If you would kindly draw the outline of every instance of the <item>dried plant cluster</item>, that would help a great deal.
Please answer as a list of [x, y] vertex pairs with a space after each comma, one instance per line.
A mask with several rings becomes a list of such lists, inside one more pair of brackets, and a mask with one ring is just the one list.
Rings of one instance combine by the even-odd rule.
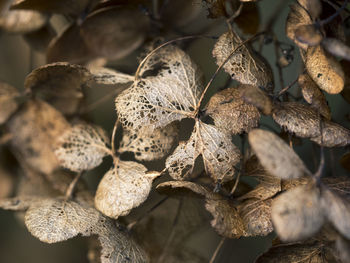
[[[327, 101], [332, 96], [350, 103], [350, 61], [349, 35], [346, 24], [349, 19], [350, 7], [347, 0], [300, 0], [291, 2], [284, 28], [290, 43], [283, 43], [273, 29], [273, 24], [279, 14], [278, 8], [264, 27], [258, 19], [260, 1], [237, 0], [169, 1], [76, 0], [0, 0], [0, 29], [5, 33], [21, 34], [33, 50], [45, 52], [47, 64], [32, 70], [24, 80], [24, 89], [18, 90], [7, 83], [0, 81], [0, 152], [12, 158], [0, 158], [0, 208], [23, 213], [21, 219], [30, 233], [42, 242], [57, 243], [80, 235], [89, 238], [89, 262], [204, 262], [208, 259], [183, 242], [210, 221], [211, 226], [224, 240], [277, 234], [271, 248], [257, 258], [255, 262], [350, 262], [350, 180], [348, 176], [350, 159], [349, 149], [350, 139], [349, 120], [338, 124], [334, 120], [334, 113]], [[104, 86], [112, 90], [106, 97], [115, 97], [115, 109], [107, 113], [115, 115], [114, 130], [106, 131], [91, 120], [87, 113], [99, 105], [88, 105], [86, 98], [89, 90]], [[188, 43], [199, 38], [208, 38], [214, 45], [204, 54], [217, 64], [217, 70], [207, 82], [201, 70], [188, 53]], [[109, 158], [110, 165], [93, 190], [84, 183], [85, 175], [92, 172]], [[319, 163], [312, 171], [295, 151], [297, 144], [311, 144], [315, 152], [308, 153]], [[302, 62], [292, 84], [284, 87], [283, 70], [291, 64], [299, 51]], [[139, 55], [138, 66], [127, 72], [121, 67], [113, 67], [113, 60], [135, 60], [134, 53]], [[265, 45], [273, 45], [276, 55], [275, 61], [267, 61], [260, 53]], [[66, 18], [68, 26], [57, 34], [51, 16]], [[227, 32], [208, 37], [214, 23], [224, 24]], [[215, 87], [214, 79], [221, 68], [227, 81], [223, 87]], [[207, 14], [206, 25], [200, 29], [190, 26], [200, 19], [201, 12]], [[274, 80], [273, 67], [279, 74], [279, 84]], [[194, 28], [191, 37], [184, 33], [187, 28]], [[328, 166], [337, 167], [338, 173], [332, 173]], [[262, 115], [271, 122], [266, 126], [262, 120]], [[210, 261], [217, 259], [218, 246]], [[19, 174], [16, 188], [13, 173]], [[349, 108], [340, 110], [342, 115], [349, 113]], [[153, 168], [156, 162], [164, 168]], [[329, 159], [325, 152], [333, 154]], [[289, 91], [295, 85], [294, 93]]]

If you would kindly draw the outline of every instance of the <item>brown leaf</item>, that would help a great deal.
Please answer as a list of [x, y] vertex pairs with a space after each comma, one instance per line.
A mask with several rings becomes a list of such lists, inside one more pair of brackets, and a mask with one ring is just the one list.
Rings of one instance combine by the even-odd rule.
[[10, 85], [6, 83], [2, 82], [0, 82], [0, 106], [1, 104], [0, 111], [0, 125], [6, 122], [11, 115], [17, 110], [18, 106], [18, 105], [15, 99], [20, 95], [20, 94], [17, 89]]
[[128, 129], [137, 130], [143, 127], [148, 127], [153, 130], [160, 127], [164, 127], [174, 121], [182, 119], [193, 115], [201, 94], [202, 88], [201, 74], [197, 67], [187, 54], [177, 47], [169, 45], [160, 49], [148, 58], [141, 68], [139, 76], [142, 76], [135, 80], [132, 86], [128, 89], [122, 92], [116, 99], [116, 106], [118, 117], [124, 128]]
[[156, 189], [159, 193], [168, 195], [169, 196], [174, 196], [179, 197], [186, 196], [204, 198], [209, 198], [209, 200], [212, 196], [212, 193], [206, 188], [196, 183], [191, 182], [187, 181], [169, 181], [167, 182], [161, 183], [157, 185]]
[[282, 241], [298, 241], [309, 237], [317, 233], [323, 224], [324, 222], [324, 212], [322, 208], [322, 203], [319, 189], [312, 185], [308, 185], [304, 186], [299, 186], [283, 193], [273, 200], [272, 207], [272, 219], [275, 230]]
[[252, 105], [259, 109], [262, 113], [266, 115], [270, 115], [272, 111], [272, 103], [271, 99], [267, 96], [265, 92], [263, 92], [260, 88], [250, 85], [240, 85], [241, 92], [240, 93], [241, 98], [247, 103]]
[[318, 45], [322, 41], [323, 37], [320, 31], [313, 25], [301, 25], [296, 28], [294, 33], [295, 35], [296, 40], [300, 43], [306, 44], [308, 46], [314, 46]]
[[306, 138], [315, 137], [320, 135], [320, 117], [316, 110], [309, 106], [296, 102], [284, 102], [279, 105], [276, 105], [274, 108], [272, 117], [279, 125], [289, 132], [294, 134], [299, 137]]
[[249, 132], [252, 128], [257, 127], [258, 123], [260, 119], [260, 114], [256, 107], [245, 102], [240, 96], [240, 86], [236, 88], [229, 88], [219, 92], [212, 96], [206, 107], [206, 113], [212, 117], [214, 121], [215, 126], [233, 134], [239, 134], [243, 132]]
[[118, 151], [122, 153], [123, 152], [133, 152], [137, 160], [144, 161], [149, 161], [163, 158], [169, 153], [177, 139], [179, 130], [178, 127], [175, 123], [173, 123], [163, 128], [159, 128], [153, 131], [147, 128], [141, 129], [137, 132], [126, 130], [124, 131], [122, 140], [119, 147]]
[[273, 91], [273, 80], [271, 68], [265, 60], [253, 50], [251, 46], [247, 43], [241, 46], [242, 41], [240, 37], [233, 32], [227, 32], [220, 36], [220, 37], [216, 43], [212, 52], [217, 64], [220, 65], [225, 61], [234, 50], [236, 50], [235, 52], [223, 67], [230, 76], [242, 84], [248, 84], [264, 88], [269, 92]]
[[176, 148], [172, 155], [169, 156], [166, 161], [166, 167], [171, 177], [177, 180], [182, 180], [190, 175], [193, 169], [196, 160], [199, 155], [202, 155], [204, 166], [207, 174], [208, 174], [217, 182], [224, 182], [232, 179], [235, 171], [234, 167], [240, 160], [240, 153], [236, 146], [231, 141], [231, 136], [212, 125], [207, 124], [197, 121], [191, 136], [187, 142], [180, 142], [179, 146]]
[[322, 114], [326, 119], [330, 120], [331, 118], [331, 112], [325, 97], [316, 84], [309, 76], [308, 74], [301, 74], [298, 79], [298, 83], [302, 91], [302, 94], [306, 102], [310, 104], [314, 108]]
[[31, 93], [48, 102], [65, 114], [72, 114], [76, 112], [80, 102], [83, 97], [83, 88], [87, 87], [92, 77], [89, 71], [85, 68], [79, 65], [76, 65], [63, 62], [59, 62], [42, 66], [34, 70], [26, 77], [24, 85], [26, 92]]
[[306, 9], [309, 13], [312, 19], [314, 20], [320, 16], [322, 9], [322, 5], [320, 0], [298, 0], [298, 3]]
[[311, 140], [322, 146], [327, 147], [340, 147], [348, 145], [350, 142], [350, 130], [349, 130], [342, 126], [338, 124], [328, 121], [324, 121], [322, 125], [322, 137], [321, 135], [313, 138], [311, 138]]
[[229, 17], [229, 15], [227, 11], [227, 6], [231, 7], [233, 9], [237, 8], [237, 1], [231, 0], [203, 0], [207, 8], [208, 12], [208, 18], [217, 19], [215, 18], [225, 17]]
[[94, 81], [98, 84], [112, 85], [129, 83], [134, 81], [134, 76], [129, 75], [109, 68], [101, 67], [92, 67], [94, 68], [90, 68], [90, 70], [93, 76]]
[[43, 173], [50, 173], [58, 167], [59, 163], [53, 151], [58, 137], [69, 128], [69, 124], [65, 119], [61, 113], [43, 101], [37, 100], [31, 100], [26, 102], [20, 110], [8, 123], [8, 127], [13, 136], [11, 143], [12, 147], [14, 147], [16, 155], [18, 152], [28, 164], [35, 169]]
[[254, 129], [249, 133], [248, 138], [250, 144], [260, 161], [263, 167], [271, 174], [279, 178], [284, 179], [294, 179], [305, 175], [309, 175], [310, 173], [302, 161], [296, 153], [281, 139], [278, 136], [271, 132], [259, 129]]
[[304, 61], [306, 68], [310, 76], [316, 83], [320, 88], [330, 94], [336, 94], [340, 93], [343, 89], [345, 80], [344, 77], [344, 73], [338, 61], [332, 56], [326, 53], [321, 46], [317, 46], [313, 47], [309, 47], [306, 53], [306, 57]]
[[149, 25], [149, 19], [138, 10], [124, 9], [117, 7], [112, 7], [110, 8], [105, 8], [97, 10], [87, 16], [81, 26], [80, 33], [87, 46], [93, 53], [111, 60], [115, 59], [119, 59], [126, 56], [138, 48], [144, 42]]
[[76, 172], [80, 172], [93, 169], [102, 163], [104, 157], [111, 153], [109, 146], [109, 139], [106, 133], [101, 127], [95, 125], [81, 124], [73, 126], [60, 135], [57, 141], [57, 146], [55, 150], [55, 154], [62, 166]]
[[338, 57], [348, 60], [350, 60], [350, 46], [349, 48], [346, 44], [339, 40], [335, 38], [324, 38], [322, 42], [322, 46], [331, 54]]
[[23, 35], [24, 40], [29, 44], [31, 48], [39, 52], [45, 52], [48, 46], [51, 41], [56, 35], [56, 33], [53, 28], [50, 24], [47, 24], [35, 31], [33, 31]]
[[131, 210], [144, 202], [147, 198], [151, 189], [153, 180], [161, 174], [157, 172], [147, 172], [147, 168], [141, 164], [129, 161], [118, 161], [117, 167], [113, 168], [106, 173], [100, 182], [95, 197], [95, 207], [104, 214], [112, 218], [117, 218], [128, 214]]

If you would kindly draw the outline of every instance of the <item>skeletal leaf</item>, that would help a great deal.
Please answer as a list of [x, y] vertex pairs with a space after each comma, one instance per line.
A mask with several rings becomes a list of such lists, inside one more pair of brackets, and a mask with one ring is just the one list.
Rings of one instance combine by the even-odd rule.
[[266, 115], [270, 115], [272, 111], [272, 104], [271, 99], [267, 96], [265, 92], [263, 92], [260, 88], [250, 85], [240, 85], [241, 92], [240, 93], [241, 98], [247, 103], [252, 105], [259, 109], [262, 113]]
[[273, 133], [271, 132], [259, 129], [254, 129], [249, 133], [248, 138], [250, 144], [259, 159], [260, 162], [265, 169], [271, 174], [279, 178], [284, 179], [294, 179], [305, 175], [309, 175], [310, 173], [302, 161], [298, 156], [283, 140]]
[[308, 48], [306, 53], [305, 64], [307, 70], [310, 76], [316, 83], [320, 88], [330, 94], [336, 94], [340, 93], [343, 89], [345, 80], [344, 77], [344, 73], [338, 61], [332, 56], [326, 53], [322, 47], [318, 45], [318, 46]]
[[97, 10], [88, 15], [81, 26], [81, 35], [86, 45], [94, 54], [111, 59], [119, 59], [129, 54], [140, 46], [144, 42], [149, 25], [149, 19], [138, 10], [126, 9], [122, 9], [119, 7], [111, 7]]
[[202, 155], [204, 166], [207, 173], [216, 181], [223, 182], [232, 179], [235, 171], [234, 166], [240, 161], [240, 154], [238, 149], [232, 144], [230, 135], [220, 130], [214, 126], [197, 121], [191, 136], [187, 142], [180, 142], [179, 146], [176, 148], [172, 155], [167, 158], [166, 163], [166, 167], [171, 177], [177, 180], [182, 180], [191, 174], [195, 161], [199, 155]]
[[328, 244], [323, 244], [319, 242], [305, 244], [301, 243], [283, 244], [279, 244], [272, 247], [268, 251], [261, 255], [257, 258], [256, 263], [280, 263], [282, 258], [284, 263], [321, 263], [326, 262], [333, 263], [337, 263], [339, 262], [334, 256], [331, 252]]
[[315, 142], [317, 142], [316, 143], [325, 147], [336, 147], [345, 146], [349, 144], [350, 142], [350, 130], [347, 129], [338, 124], [328, 121], [324, 121], [322, 125], [322, 137], [321, 135], [310, 139]]
[[26, 77], [24, 85], [27, 93], [31, 92], [42, 99], [48, 102], [65, 114], [70, 114], [75, 113], [83, 96], [83, 88], [87, 87], [91, 78], [90, 72], [85, 68], [79, 65], [76, 65], [63, 62], [59, 62], [46, 65], [38, 68], [33, 71]]
[[20, 95], [17, 89], [10, 85], [6, 83], [2, 82], [0, 82], [0, 106], [1, 104], [0, 111], [0, 124], [1, 124], [5, 123], [10, 116], [17, 110], [18, 106], [16, 101], [14, 100]]
[[260, 114], [256, 107], [245, 102], [240, 96], [240, 87], [236, 88], [229, 88], [219, 92], [212, 96], [208, 104], [207, 103], [206, 113], [212, 117], [214, 121], [215, 126], [233, 134], [238, 134], [244, 132], [250, 132], [248, 131], [257, 126], [260, 119]]
[[275, 122], [276, 122], [282, 127], [289, 132], [294, 134], [299, 137], [306, 138], [315, 137], [320, 135], [320, 117], [316, 110], [309, 106], [296, 102], [286, 102], [275, 106], [273, 112], [272, 116]]
[[272, 219], [275, 230], [282, 241], [298, 241], [309, 237], [317, 233], [323, 224], [324, 222], [324, 214], [321, 203], [321, 198], [319, 189], [314, 186], [306, 185], [308, 186], [299, 186], [281, 194], [276, 198], [274, 200], [272, 204]]
[[27, 10], [9, 10], [0, 16], [0, 29], [12, 33], [26, 33], [37, 30], [43, 26], [48, 20], [48, 16], [44, 14], [35, 11]]
[[238, 207], [239, 213], [241, 217], [247, 233], [244, 235], [249, 236], [265, 236], [274, 230], [273, 229], [271, 217], [271, 207], [272, 199], [264, 200], [265, 201], [255, 199], [251, 199], [242, 203]]
[[350, 237], [350, 224], [348, 219], [350, 218], [350, 204], [349, 199], [334, 192], [323, 186], [322, 191], [322, 206], [325, 212], [327, 218], [335, 227], [342, 235], [349, 239]]
[[120, 161], [117, 166], [106, 173], [100, 182], [95, 197], [95, 205], [98, 210], [109, 217], [113, 218], [117, 218], [128, 214], [133, 208], [138, 206], [144, 202], [147, 198], [151, 189], [153, 180], [160, 175], [158, 172], [151, 172], [147, 173], [147, 168], [141, 164], [129, 161]]
[[248, 43], [242, 45], [242, 40], [235, 32], [227, 32], [220, 36], [214, 47], [212, 53], [215, 58], [218, 65], [221, 65], [229, 56], [234, 50], [235, 52], [224, 66], [225, 71], [234, 79], [243, 84], [248, 84], [264, 88], [265, 89], [270, 92], [273, 90], [273, 80], [271, 68], [264, 59], [256, 53]]
[[295, 35], [296, 40], [300, 43], [306, 44], [308, 46], [315, 46], [319, 44], [322, 40], [323, 37], [320, 31], [313, 25], [301, 25], [296, 28], [294, 33]]
[[117, 84], [124, 84], [135, 81], [134, 80], [134, 76], [133, 76], [123, 73], [117, 71], [109, 68], [101, 67], [97, 67], [95, 68], [91, 68], [90, 70], [93, 76], [94, 81], [98, 84], [114, 85]]
[[196, 66], [185, 52], [174, 46], [166, 46], [157, 51], [147, 59], [141, 68], [140, 73], [141, 78], [134, 81], [133, 86], [121, 93], [116, 99], [116, 106], [118, 117], [124, 128], [136, 130], [146, 126], [152, 129], [165, 126], [176, 120], [179, 120], [186, 117], [192, 116], [198, 102], [202, 90], [201, 75]]
[[306, 43], [303, 43], [298, 40], [296, 35], [295, 32], [298, 27], [306, 25], [312, 24], [312, 22], [311, 18], [306, 10], [299, 3], [295, 3], [295, 4], [290, 5], [290, 11], [287, 18], [285, 27], [286, 35], [297, 45], [301, 48], [306, 51], [308, 46]]
[[25, 223], [31, 234], [43, 242], [50, 243], [54, 243], [66, 240], [74, 237], [79, 234], [86, 235], [90, 235], [90, 229], [99, 223], [99, 213], [94, 208], [82, 205], [74, 201], [66, 201], [58, 199], [44, 199], [36, 203], [29, 208], [25, 216]]
[[193, 197], [194, 193], [196, 197], [205, 198], [212, 198], [212, 193], [205, 187], [196, 183], [191, 182], [187, 181], [169, 181], [162, 183], [158, 184], [156, 188], [159, 193], [168, 195], [169, 196], [188, 196]]
[[341, 41], [335, 38], [325, 38], [322, 42], [322, 46], [331, 54], [338, 57], [348, 60], [350, 60], [350, 47]]
[[50, 173], [60, 165], [54, 153], [55, 144], [58, 137], [69, 128], [69, 124], [65, 119], [61, 113], [43, 101], [37, 100], [30, 100], [24, 104], [18, 113], [9, 121], [7, 125], [13, 136], [11, 143], [13, 147], [31, 167], [43, 173]]
[[156, 129], [153, 131], [147, 128], [147, 127], [136, 132], [127, 130], [124, 131], [122, 140], [119, 147], [118, 152], [134, 152], [136, 160], [145, 161], [149, 161], [162, 158], [168, 154], [177, 139], [178, 135], [178, 129], [177, 125], [172, 123], [165, 127]]
[[59, 138], [57, 144], [57, 148], [55, 149], [55, 153], [61, 165], [73, 171], [79, 172], [92, 169], [101, 164], [105, 156], [111, 153], [110, 149], [108, 148], [109, 142], [109, 138], [103, 129], [95, 125], [83, 124], [80, 124], [73, 126], [62, 134]]
[[312, 104], [310, 105], [318, 111], [319, 111], [321, 115], [323, 115], [326, 119], [330, 120], [331, 118], [331, 113], [325, 97], [316, 84], [308, 75], [309, 74], [301, 74], [298, 79], [298, 83], [301, 88], [303, 97], [307, 103]]

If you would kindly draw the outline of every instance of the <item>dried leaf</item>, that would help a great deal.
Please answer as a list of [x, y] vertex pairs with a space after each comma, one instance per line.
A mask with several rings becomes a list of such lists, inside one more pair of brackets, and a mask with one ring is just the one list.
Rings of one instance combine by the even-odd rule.
[[349, 263], [350, 261], [350, 245], [349, 240], [346, 239], [340, 236], [339, 236], [336, 241], [336, 248], [340, 259], [342, 263]]
[[17, 153], [19, 153], [28, 164], [35, 169], [43, 173], [50, 173], [58, 167], [59, 163], [54, 153], [55, 144], [58, 137], [69, 128], [69, 124], [65, 119], [61, 113], [43, 101], [37, 100], [30, 100], [23, 105], [19, 112], [15, 114], [8, 123], [8, 128], [13, 135], [11, 143]]
[[90, 70], [93, 76], [94, 81], [98, 84], [113, 85], [120, 84], [124, 84], [135, 81], [134, 80], [134, 76], [119, 72], [109, 68], [101, 67], [94, 67], [96, 68], [91, 68]]
[[322, 46], [331, 54], [338, 57], [348, 60], [350, 60], [350, 46], [349, 48], [346, 44], [339, 40], [335, 38], [325, 38], [322, 42]]
[[336, 94], [340, 93], [343, 89], [345, 80], [344, 77], [344, 73], [338, 61], [331, 55], [327, 54], [321, 46], [316, 46], [314, 47], [309, 47], [306, 52], [305, 65], [308, 72], [310, 76], [316, 83], [320, 88], [330, 94]]
[[339, 147], [348, 145], [350, 142], [350, 130], [347, 129], [338, 124], [328, 121], [324, 121], [322, 125], [322, 137], [321, 135], [313, 138], [311, 138], [311, 140], [322, 146], [327, 147]]
[[295, 4], [290, 5], [290, 11], [287, 18], [286, 23], [285, 32], [286, 30], [286, 35], [297, 45], [301, 48], [306, 51], [308, 47], [308, 45], [299, 41], [295, 33], [296, 29], [301, 26], [306, 25], [312, 24], [312, 22], [311, 18], [308, 13], [299, 3], [295, 3]]
[[209, 102], [206, 107], [206, 114], [210, 115], [213, 119], [216, 127], [217, 127], [233, 134], [238, 134], [244, 132], [249, 132], [252, 128], [257, 127], [260, 119], [260, 114], [256, 107], [245, 102], [240, 96], [240, 86], [236, 88], [229, 88], [219, 92], [212, 96]]
[[120, 161], [115, 169], [114, 167], [106, 173], [100, 182], [95, 197], [95, 207], [104, 214], [112, 218], [117, 218], [128, 214], [131, 210], [144, 202], [147, 198], [151, 189], [153, 180], [160, 175], [158, 172], [151, 172], [147, 173], [147, 168], [141, 164], [129, 161]]
[[187, 142], [180, 142], [179, 146], [176, 148], [172, 155], [167, 158], [166, 163], [166, 167], [171, 177], [177, 180], [182, 180], [191, 174], [195, 161], [199, 155], [202, 155], [204, 166], [207, 173], [217, 182], [224, 182], [233, 178], [235, 170], [234, 167], [240, 160], [240, 154], [238, 149], [232, 144], [230, 136], [214, 126], [197, 121], [191, 136]]
[[306, 9], [309, 13], [312, 19], [314, 20], [320, 16], [322, 9], [322, 5], [320, 0], [298, 0], [298, 3]]
[[320, 90], [314, 81], [310, 78], [308, 74], [301, 74], [298, 79], [298, 83], [302, 91], [302, 94], [306, 102], [310, 104], [314, 108], [322, 114], [326, 119], [330, 120], [331, 118], [331, 113], [328, 104], [324, 95]]
[[296, 28], [294, 33], [295, 35], [296, 40], [300, 43], [306, 44], [308, 46], [314, 46], [318, 45], [322, 41], [323, 37], [320, 31], [313, 25], [301, 25]]
[[273, 78], [271, 69], [267, 62], [250, 47], [248, 43], [241, 46], [242, 41], [240, 37], [233, 32], [227, 32], [220, 36], [214, 47], [212, 53], [215, 58], [218, 65], [221, 65], [235, 49], [235, 52], [223, 67], [227, 73], [231, 75], [232, 78], [243, 84], [248, 84], [264, 88], [265, 89], [270, 92], [273, 90]]
[[62, 134], [58, 139], [57, 144], [57, 148], [55, 149], [55, 153], [59, 161], [62, 166], [76, 172], [79, 172], [93, 169], [102, 163], [104, 157], [111, 153], [109, 146], [109, 138], [103, 129], [95, 125], [81, 124], [73, 126]]
[[333, 223], [333, 224], [338, 231], [347, 238], [350, 239], [350, 224], [349, 220], [350, 216], [350, 205], [349, 198], [345, 198], [344, 196], [339, 195], [325, 187], [322, 187], [322, 195], [321, 199], [323, 209], [328, 220]]
[[265, 236], [272, 232], [273, 230], [272, 222], [271, 217], [271, 206], [272, 200], [270, 199], [262, 201], [262, 200], [251, 199], [242, 203], [238, 207], [239, 213], [242, 218], [245, 228], [246, 232], [245, 236]]
[[172, 123], [165, 127], [156, 129], [153, 131], [147, 128], [147, 127], [136, 132], [127, 130], [124, 131], [122, 140], [119, 147], [118, 152], [134, 152], [136, 160], [145, 161], [149, 161], [163, 158], [169, 153], [177, 139], [179, 130], [176, 124]]
[[320, 117], [316, 110], [309, 106], [296, 102], [285, 102], [275, 106], [273, 112], [273, 117], [274, 121], [278, 123], [282, 127], [289, 132], [294, 134], [299, 137], [306, 138], [315, 137], [320, 135]]
[[321, 204], [322, 203], [319, 189], [314, 186], [306, 185], [308, 186], [300, 186], [283, 193], [276, 198], [274, 200], [272, 204], [272, 220], [276, 231], [279, 237], [283, 241], [296, 241], [304, 239], [316, 234], [324, 223], [324, 213]]
[[85, 68], [79, 65], [76, 65], [62, 62], [45, 65], [34, 70], [26, 77], [24, 85], [27, 93], [32, 92], [38, 97], [48, 102], [65, 114], [71, 114], [75, 113], [83, 96], [83, 88], [87, 87], [91, 78], [90, 72]]
[[169, 196], [177, 196], [181, 197], [185, 196], [194, 197], [192, 196], [203, 198], [212, 198], [212, 194], [208, 189], [203, 186], [199, 185], [199, 184], [187, 181], [167, 181], [169, 182], [164, 182], [157, 185], [156, 189], [159, 193], [168, 195]]
[[97, 10], [87, 16], [83, 23], [82, 22], [80, 33], [87, 46], [94, 54], [111, 59], [119, 59], [126, 56], [139, 47], [144, 42], [149, 25], [149, 19], [138, 10], [124, 9], [117, 7], [112, 7], [110, 8], [105, 8]]
[[298, 156], [283, 140], [273, 133], [271, 132], [259, 129], [254, 129], [249, 133], [248, 138], [250, 144], [260, 161], [263, 167], [271, 174], [279, 178], [284, 179], [294, 179], [305, 175], [309, 175], [310, 173], [302, 161]]
[[205, 3], [208, 13], [208, 18], [214, 19], [222, 17], [229, 17], [226, 6], [227, 7], [228, 6], [233, 9], [234, 9], [238, 8], [237, 3], [237, 1], [233, 0], [204, 0], [203, 2]]
[[0, 29], [12, 33], [26, 33], [34, 31], [42, 27], [48, 21], [48, 16], [44, 14], [35, 11], [19, 10], [14, 10], [5, 12], [0, 17]]
[[0, 82], [0, 106], [1, 104], [0, 111], [0, 125], [6, 122], [11, 115], [17, 110], [18, 106], [18, 105], [15, 99], [20, 95], [20, 94], [17, 89], [10, 85], [6, 83], [2, 82]]
[[151, 129], [155, 129], [159, 127], [164, 127], [174, 121], [187, 117], [192, 116], [198, 102], [202, 90], [201, 75], [196, 66], [185, 52], [174, 46], [167, 46], [162, 48], [149, 57], [140, 70], [141, 79], [136, 79], [131, 87], [120, 94], [116, 99], [116, 108], [118, 113], [118, 117], [124, 128], [136, 130], [146, 126]]
[[259, 109], [262, 113], [266, 115], [270, 115], [272, 111], [272, 103], [271, 99], [267, 96], [265, 92], [263, 92], [260, 88], [250, 85], [240, 85], [241, 92], [240, 93], [241, 98], [247, 103], [252, 105]]

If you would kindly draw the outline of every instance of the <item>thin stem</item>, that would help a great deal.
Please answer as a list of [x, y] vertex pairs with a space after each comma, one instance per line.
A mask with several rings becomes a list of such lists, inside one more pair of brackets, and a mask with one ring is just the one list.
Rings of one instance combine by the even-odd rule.
[[223, 62], [217, 69], [210, 79], [201, 95], [201, 96], [196, 106], [195, 113], [194, 115], [197, 115], [199, 111], [200, 107], [201, 104], [207, 91], [218, 73], [229, 60], [234, 54], [238, 49], [247, 43], [253, 40], [259, 36], [266, 33], [264, 32], [266, 31], [262, 31], [243, 41], [237, 46]]
[[315, 23], [316, 26], [320, 26], [320, 27], [328, 23], [329, 23], [338, 16], [339, 16], [342, 10], [344, 10], [347, 5], [349, 0], [345, 0], [340, 8], [336, 10], [336, 12], [332, 15], [325, 19]]
[[235, 18], [239, 16], [241, 12], [243, 7], [243, 3], [241, 2], [239, 7], [233, 15], [226, 20], [227, 26], [228, 24], [229, 29], [232, 29], [232, 25], [231, 24]]
[[225, 237], [222, 237], [216, 248], [216, 249], [213, 254], [209, 262], [210, 263], [214, 263], [216, 258], [218, 254], [218, 253], [222, 247], [226, 239]]
[[322, 176], [323, 171], [325, 164], [325, 159], [323, 143], [323, 122], [320, 113], [318, 113], [320, 121], [320, 130], [321, 138], [320, 155], [320, 161], [319, 166], [317, 171], [314, 175], [317, 181], [319, 181]]
[[237, 188], [238, 184], [240, 180], [240, 177], [241, 173], [237, 173], [239, 174], [237, 175], [235, 183], [230, 193], [231, 197], [232, 196]]
[[273, 38], [274, 48], [276, 60], [276, 64], [278, 71], [280, 85], [281, 89], [285, 86], [284, 85], [283, 71], [279, 63], [278, 62], [279, 58], [279, 54], [280, 44], [275, 34], [273, 34]]
[[281, 90], [279, 92], [276, 97], [279, 97], [285, 93], [298, 82], [298, 76], [294, 81], [287, 86]]
[[78, 173], [69, 185], [66, 191], [65, 197], [65, 201], [67, 201], [72, 198], [72, 195], [76, 185], [80, 178], [83, 174], [81, 171], [80, 173]]
[[116, 133], [118, 126], [119, 122], [118, 118], [117, 118], [114, 125], [111, 139], [112, 155], [114, 159], [116, 153], [115, 146], [115, 141]]

